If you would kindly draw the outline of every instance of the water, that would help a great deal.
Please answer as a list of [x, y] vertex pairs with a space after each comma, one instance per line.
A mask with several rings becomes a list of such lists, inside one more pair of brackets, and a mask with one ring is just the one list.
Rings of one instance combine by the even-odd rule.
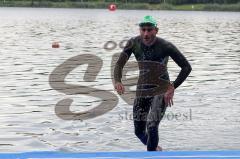
[[[191, 63], [193, 70], [187, 80], [175, 91], [174, 106], [167, 109], [166, 116], [159, 127], [160, 143], [165, 150], [235, 150], [240, 148], [240, 128], [239, 105], [240, 85], [239, 81], [240, 75], [240, 14], [236, 12], [204, 12], [162, 11], [121, 11], [111, 12], [105, 10], [72, 9], [0, 8], [0, 55], [1, 64], [0, 69], [0, 97], [1, 103], [0, 112], [0, 152], [12, 152], [44, 150], [53, 150], [77, 152], [90, 151], [118, 151], [147, 150], [134, 135], [132, 119], [132, 106], [123, 101], [113, 90], [110, 73], [112, 56], [122, 50], [119, 46], [112, 50], [105, 50], [103, 46], [108, 41], [114, 41], [118, 44], [122, 41], [138, 34], [137, 22], [145, 15], [150, 14], [157, 18], [159, 25], [159, 36], [173, 42], [184, 54]], [[54, 109], [57, 102], [67, 98], [74, 99], [70, 111], [77, 112], [91, 109], [101, 103], [101, 99], [84, 95], [67, 95], [51, 88], [49, 84], [49, 76], [54, 69], [68, 59], [81, 54], [91, 54], [100, 57], [103, 61], [103, 66], [94, 82], [84, 82], [83, 77], [87, 65], [79, 66], [70, 73], [65, 80], [69, 84], [84, 85], [108, 91], [117, 96], [119, 101], [115, 108], [103, 115], [84, 121], [63, 120], [56, 115]], [[169, 68], [171, 80], [175, 79], [180, 68], [170, 59]], [[60, 42], [60, 48], [56, 49], [51, 48], [51, 44], [56, 41]]]

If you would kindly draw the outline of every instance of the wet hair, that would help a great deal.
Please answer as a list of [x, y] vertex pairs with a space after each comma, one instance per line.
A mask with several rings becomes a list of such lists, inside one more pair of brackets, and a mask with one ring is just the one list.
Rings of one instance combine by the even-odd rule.
[[150, 23], [142, 23], [138, 25], [141, 27], [147, 26], [150, 27], [155, 27], [154, 24]]

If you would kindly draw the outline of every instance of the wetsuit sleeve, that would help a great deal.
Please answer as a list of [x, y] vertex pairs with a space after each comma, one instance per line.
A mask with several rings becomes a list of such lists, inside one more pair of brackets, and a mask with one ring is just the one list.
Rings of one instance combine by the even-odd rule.
[[116, 63], [114, 70], [114, 81], [117, 82], [121, 82], [122, 75], [122, 71], [124, 66], [130, 57], [133, 51], [133, 39], [130, 39], [127, 43], [120, 55], [119, 58]]
[[172, 43], [168, 43], [166, 49], [167, 54], [171, 57], [178, 66], [181, 67], [181, 70], [176, 79], [173, 83], [174, 88], [176, 88], [182, 84], [188, 76], [190, 73], [192, 69], [191, 65], [190, 64], [184, 56]]

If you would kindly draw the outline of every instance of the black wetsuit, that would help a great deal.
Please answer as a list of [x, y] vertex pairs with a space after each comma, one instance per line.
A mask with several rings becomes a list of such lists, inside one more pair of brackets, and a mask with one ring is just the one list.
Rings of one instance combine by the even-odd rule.
[[[189, 63], [180, 51], [171, 43], [161, 38], [157, 37], [154, 43], [150, 46], [144, 45], [142, 41], [140, 36], [136, 36], [138, 37], [131, 38], [127, 43], [116, 64], [114, 71], [114, 78], [115, 82], [121, 82], [122, 74], [122, 70], [127, 61], [131, 55], [133, 53], [137, 61], [141, 63], [141, 68], [148, 69], [150, 68], [149, 61], [153, 64], [157, 63], [162, 66], [162, 69], [156, 72], [156, 71], [152, 74], [145, 75], [144, 70], [140, 71], [139, 77], [143, 77], [138, 81], [137, 90], [138, 91], [145, 89], [150, 89], [156, 86], [147, 82], [151, 78], [158, 78], [163, 81], [167, 81], [170, 82], [169, 76], [167, 70], [167, 65], [169, 56], [173, 59], [178, 66], [182, 68], [176, 80], [172, 84], [176, 89], [185, 80], [191, 71], [191, 67]], [[166, 110], [166, 106], [163, 98], [164, 93], [160, 93], [156, 95], [151, 95], [137, 96], [134, 101], [133, 112], [133, 116], [136, 136], [140, 139], [143, 144], [147, 145], [147, 151], [155, 151], [158, 144], [158, 127], [161, 120]], [[157, 77], [153, 76], [157, 73]], [[162, 91], [165, 92], [166, 90]]]

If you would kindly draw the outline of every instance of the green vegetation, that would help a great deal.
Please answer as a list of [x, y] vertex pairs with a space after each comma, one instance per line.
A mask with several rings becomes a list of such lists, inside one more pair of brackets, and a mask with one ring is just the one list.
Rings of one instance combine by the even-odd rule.
[[240, 3], [235, 4], [223, 5], [216, 4], [212, 4], [204, 6], [203, 10], [214, 11], [220, 11], [218, 10], [225, 11], [240, 11]]
[[210, 11], [240, 11], [240, 0], [147, 0], [110, 0], [0, 0], [0, 6], [5, 7], [43, 7], [66, 8], [107, 8], [110, 3], [115, 3], [118, 9], [136, 9], [157, 10], [194, 10], [201, 11], [199, 10]]
[[175, 8], [173, 9], [178, 10], [204, 10], [204, 8], [206, 5], [210, 5], [208, 4], [186, 4], [182, 5], [175, 5]]
[[238, 4], [192, 4], [180, 5], [176, 5], [174, 6], [174, 10], [188, 10], [205, 11], [240, 11], [240, 3], [236, 3]]

